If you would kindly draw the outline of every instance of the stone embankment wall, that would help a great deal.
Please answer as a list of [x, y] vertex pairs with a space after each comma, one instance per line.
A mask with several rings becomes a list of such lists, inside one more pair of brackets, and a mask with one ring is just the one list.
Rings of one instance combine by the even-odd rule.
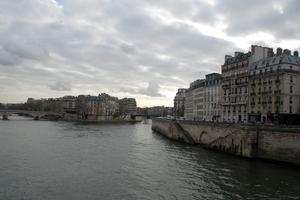
[[165, 135], [169, 138], [186, 142], [193, 144], [198, 144], [203, 145], [204, 148], [214, 149], [232, 154], [250, 158], [258, 158], [291, 163], [300, 165], [300, 127], [274, 126], [255, 125], [247, 124], [215, 123], [211, 122], [178, 121], [158, 119], [152, 119], [152, 128], [157, 131]]

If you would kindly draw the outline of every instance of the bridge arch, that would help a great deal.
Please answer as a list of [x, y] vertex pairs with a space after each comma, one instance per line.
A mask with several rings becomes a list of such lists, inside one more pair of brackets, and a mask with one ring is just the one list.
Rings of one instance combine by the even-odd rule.
[[9, 116], [12, 114], [24, 114], [32, 117], [33, 118], [37, 120], [41, 118], [41, 117], [48, 116], [58, 116], [60, 118], [64, 118], [63, 114], [54, 112], [37, 111], [33, 111], [19, 110], [0, 110], [0, 112], [3, 117], [3, 118], [8, 119], [8, 115]]
[[210, 138], [209, 134], [205, 131], [202, 131], [199, 137], [199, 143], [202, 144], [208, 144], [210, 142]]

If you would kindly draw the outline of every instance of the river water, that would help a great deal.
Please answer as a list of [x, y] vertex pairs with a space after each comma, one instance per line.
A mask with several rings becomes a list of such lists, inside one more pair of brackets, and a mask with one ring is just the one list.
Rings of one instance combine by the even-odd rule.
[[0, 199], [91, 199], [212, 199], [300, 199], [300, 168], [245, 159], [209, 150], [205, 150], [198, 146], [193, 146], [170, 140], [156, 132], [151, 130], [151, 120], [140, 123], [104, 124], [38, 120], [17, 116], [10, 116], [9, 120], [0, 120]]

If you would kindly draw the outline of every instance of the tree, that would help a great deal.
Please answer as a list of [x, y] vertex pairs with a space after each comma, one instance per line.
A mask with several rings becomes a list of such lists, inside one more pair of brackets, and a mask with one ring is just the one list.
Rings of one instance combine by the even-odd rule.
[[1, 103], [0, 104], [0, 109], [5, 109], [5, 105]]

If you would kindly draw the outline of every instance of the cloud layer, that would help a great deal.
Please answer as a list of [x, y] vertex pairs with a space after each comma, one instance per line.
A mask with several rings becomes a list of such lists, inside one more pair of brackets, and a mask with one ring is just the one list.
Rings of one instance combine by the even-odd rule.
[[129, 0], [125, 2], [115, 1], [44, 0], [46, 1], [32, 0], [18, 2], [7, 0], [1, 0], [0, 8], [0, 101], [5, 103], [25, 101], [29, 97], [38, 98], [57, 97], [67, 95], [89, 94], [94, 95], [104, 92], [120, 98], [127, 97], [132, 97], [137, 99], [138, 106], [172, 105], [177, 88], [186, 87], [195, 79], [204, 78], [205, 74], [216, 72], [220, 72], [220, 65], [223, 64], [225, 54], [231, 54], [235, 51], [241, 51], [248, 52], [252, 43], [265, 46], [288, 48], [292, 50], [299, 50], [300, 26], [298, 21], [300, 2], [296, 0], [291, 0], [283, 2], [278, 0], [255, 1], [224, 1], [220, 0], [208, 1], [201, 0], [175, 1], [168, 0], [162, 1]]

